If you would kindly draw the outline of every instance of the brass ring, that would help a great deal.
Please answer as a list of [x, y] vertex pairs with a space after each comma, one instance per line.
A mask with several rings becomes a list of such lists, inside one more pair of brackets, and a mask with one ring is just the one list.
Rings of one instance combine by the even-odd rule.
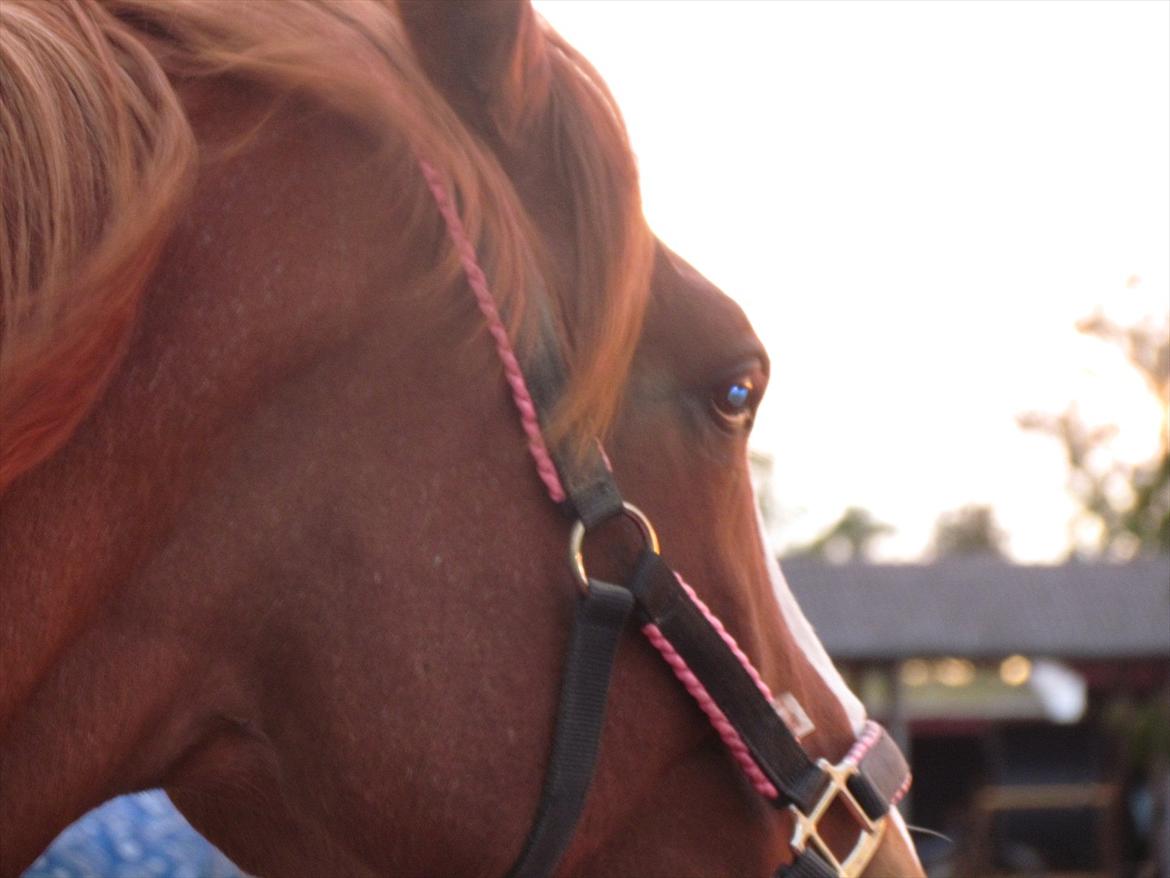
[[[587, 594], [589, 589], [588, 580], [583, 557], [583, 541], [586, 529], [583, 521], [577, 520], [572, 527], [569, 539], [569, 562], [581, 591]], [[659, 541], [654, 528], [646, 515], [630, 502], [623, 502], [622, 513], [636, 524], [642, 534], [645, 543], [655, 554], [659, 554]]]

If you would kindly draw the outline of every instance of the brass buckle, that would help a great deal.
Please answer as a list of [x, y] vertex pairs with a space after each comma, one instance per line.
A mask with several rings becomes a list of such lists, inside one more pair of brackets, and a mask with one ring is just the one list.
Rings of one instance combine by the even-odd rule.
[[[847, 759], [834, 767], [826, 759], [818, 759], [817, 764], [829, 778], [829, 782], [809, 814], [804, 814], [794, 805], [789, 806], [795, 817], [794, 830], [790, 845], [797, 854], [803, 854], [810, 842], [819, 855], [834, 868], [839, 878], [859, 878], [872, 859], [882, 840], [886, 824], [885, 816], [876, 821], [871, 820], [847, 786], [848, 780], [858, 773], [858, 766]], [[819, 833], [819, 823], [832, 804], [839, 796], [861, 831], [852, 849], [844, 859], [839, 861]]]

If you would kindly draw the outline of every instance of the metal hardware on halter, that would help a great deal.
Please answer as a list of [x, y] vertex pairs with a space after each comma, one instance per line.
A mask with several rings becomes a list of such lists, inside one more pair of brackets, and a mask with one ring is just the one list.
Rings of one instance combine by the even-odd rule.
[[[858, 765], [847, 758], [835, 766], [824, 759], [817, 759], [817, 765], [829, 780], [818, 800], [807, 815], [794, 805], [787, 806], [794, 816], [794, 829], [790, 844], [796, 854], [803, 854], [811, 843], [817, 854], [835, 869], [839, 878], [858, 878], [869, 864], [882, 840], [886, 826], [885, 817], [875, 820], [869, 817], [848, 787], [849, 779], [859, 774]], [[820, 820], [839, 797], [861, 829], [854, 848], [840, 861], [819, 834]]]
[[[582, 593], [589, 593], [589, 579], [585, 568], [583, 554], [583, 541], [586, 531], [585, 523], [578, 519], [571, 528], [569, 539], [569, 561]], [[655, 554], [660, 554], [660, 547], [656, 532], [648, 518], [643, 512], [631, 503], [622, 501], [622, 514], [634, 522], [641, 532], [646, 546]]]

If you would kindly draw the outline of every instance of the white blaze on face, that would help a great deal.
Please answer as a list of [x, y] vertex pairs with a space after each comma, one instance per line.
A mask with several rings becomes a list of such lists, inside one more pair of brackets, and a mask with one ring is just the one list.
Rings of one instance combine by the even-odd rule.
[[916, 850], [915, 846], [910, 836], [908, 828], [903, 817], [897, 807], [890, 808], [890, 815], [893, 823], [908, 849], [912, 851]]
[[[860, 736], [866, 721], [866, 710], [860, 700], [849, 688], [835, 667], [797, 602], [780, 569], [776, 554], [770, 542], [760, 508], [753, 491], [758, 534], [765, 557], [766, 568], [784, 621], [800, 649], [842, 707], [855, 735]], [[891, 821], [909, 851], [913, 852], [915, 848], [905, 821], [897, 808], [893, 806], [890, 810]]]
[[810, 663], [842, 706], [856, 735], [860, 735], [866, 720], [865, 708], [855, 694], [850, 690], [832, 662], [799, 606], [780, 570], [776, 555], [770, 544], [762, 516], [756, 503], [757, 526], [768, 572], [785, 624]]

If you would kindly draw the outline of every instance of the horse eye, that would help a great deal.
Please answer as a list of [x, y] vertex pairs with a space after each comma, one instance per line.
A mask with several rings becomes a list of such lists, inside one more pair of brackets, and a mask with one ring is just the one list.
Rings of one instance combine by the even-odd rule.
[[739, 428], [749, 425], [753, 417], [757, 400], [756, 387], [754, 381], [749, 376], [741, 376], [723, 383], [714, 388], [712, 404], [715, 413], [726, 427]]

